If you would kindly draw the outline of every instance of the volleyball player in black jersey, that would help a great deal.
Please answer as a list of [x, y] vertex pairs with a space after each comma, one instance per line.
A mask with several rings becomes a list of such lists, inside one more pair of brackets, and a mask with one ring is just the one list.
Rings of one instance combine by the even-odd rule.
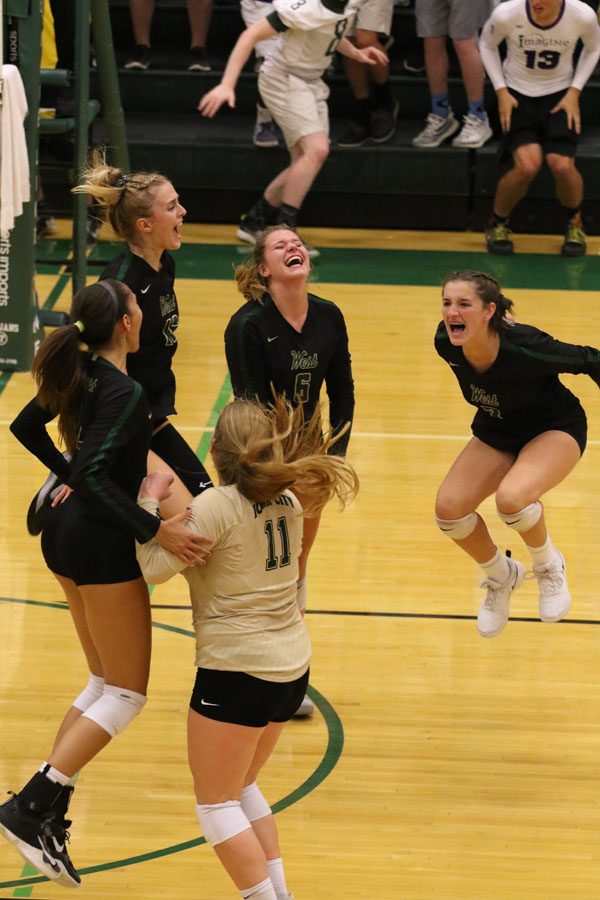
[[[126, 374], [126, 357], [138, 347], [142, 313], [132, 292], [122, 283], [109, 280], [82, 289], [72, 300], [72, 324], [57, 329], [43, 341], [32, 366], [39, 392], [10, 425], [14, 435], [41, 461], [64, 479], [63, 499], [50, 512], [41, 539], [45, 561], [63, 589], [90, 672], [89, 682], [72, 704], [60, 726], [50, 755], [26, 786], [0, 807], [0, 830], [41, 873], [67, 887], [76, 887], [81, 880], [69, 857], [66, 845], [68, 823], [65, 819], [75, 774], [135, 717], [145, 705], [151, 646], [151, 628], [148, 590], [136, 561], [135, 540], [144, 543], [153, 537], [185, 563], [192, 564], [203, 559], [206, 543], [185, 528], [186, 513], [164, 521], [137, 506], [136, 499], [145, 469], [151, 437], [151, 413], [141, 386]], [[60, 436], [72, 456], [68, 463], [48, 435], [45, 425], [57, 416]], [[83, 351], [80, 340], [90, 348]]]
[[[271, 226], [258, 237], [249, 262], [238, 267], [235, 274], [238, 288], [248, 301], [232, 317], [225, 331], [225, 350], [234, 393], [238, 397], [257, 398], [266, 405], [273, 400], [273, 390], [295, 404], [302, 401], [307, 420], [317, 406], [324, 383], [328, 394], [330, 423], [333, 434], [354, 417], [354, 388], [346, 326], [341, 310], [333, 303], [309, 293], [307, 287], [310, 265], [308, 251], [294, 230], [284, 226]], [[303, 609], [306, 604], [306, 574], [307, 560], [318, 530], [320, 517], [304, 519], [303, 546], [299, 562], [299, 603]], [[346, 451], [350, 433], [349, 429], [331, 451], [342, 455]], [[312, 705], [305, 703], [304, 709], [309, 713]]]
[[549, 538], [540, 497], [567, 477], [586, 448], [587, 420], [579, 400], [559, 381], [559, 373], [588, 374], [600, 387], [600, 350], [561, 342], [532, 326], [514, 322], [510, 316], [513, 303], [503, 295], [497, 281], [487, 274], [465, 270], [451, 275], [442, 286], [442, 319], [434, 339], [437, 352], [448, 362], [468, 403], [478, 408], [472, 423], [473, 436], [454, 463], [439, 488], [436, 503], [437, 525], [483, 568], [486, 596], [478, 614], [478, 631], [484, 637], [495, 637], [508, 622], [510, 597], [525, 578], [522, 564], [501, 555], [476, 509], [485, 498], [495, 493], [498, 516], [510, 527], [520, 533], [530, 554], [539, 589], [539, 611], [542, 621], [557, 622], [567, 614], [571, 600], [566, 580], [564, 559]]
[[[172, 366], [173, 357], [177, 349], [177, 331], [179, 323], [179, 311], [174, 287], [175, 264], [170, 252], [179, 249], [182, 241], [180, 230], [186, 212], [170, 180], [157, 173], [137, 173], [126, 175], [120, 169], [108, 166], [102, 152], [96, 151], [84, 175], [84, 182], [74, 190], [92, 196], [107, 218], [116, 234], [127, 244], [127, 248], [105, 267], [100, 279], [114, 278], [126, 284], [134, 293], [144, 315], [140, 336], [140, 348], [136, 353], [127, 355], [127, 371], [145, 390], [152, 413], [152, 432], [151, 451], [170, 465], [192, 494], [196, 495], [212, 485], [210, 477], [199, 459], [167, 417], [176, 414], [175, 403], [176, 381]], [[150, 461], [150, 469], [157, 467]]]

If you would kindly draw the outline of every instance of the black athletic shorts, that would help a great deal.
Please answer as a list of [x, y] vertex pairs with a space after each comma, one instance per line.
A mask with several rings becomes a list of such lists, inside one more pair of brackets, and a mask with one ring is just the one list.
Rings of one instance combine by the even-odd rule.
[[270, 722], [285, 722], [292, 718], [304, 698], [309, 678], [309, 669], [296, 680], [289, 682], [276, 682], [260, 679], [242, 672], [198, 668], [195, 682], [190, 701], [190, 708], [202, 716], [224, 722], [253, 727], [264, 727]]
[[499, 153], [499, 160], [501, 164], [510, 159], [513, 152], [520, 146], [533, 143], [541, 146], [544, 154], [553, 153], [568, 157], [575, 157], [578, 143], [578, 136], [573, 128], [569, 130], [566, 113], [562, 110], [556, 113], [549, 112], [562, 98], [567, 91], [563, 91], [539, 97], [529, 97], [510, 89], [510, 93], [518, 100], [518, 107], [512, 111], [510, 130], [504, 134], [500, 142]]
[[72, 493], [64, 503], [52, 510], [42, 532], [41, 545], [44, 559], [49, 569], [56, 574], [72, 579], [76, 585], [109, 584], [131, 581], [143, 577], [136, 558], [134, 537], [115, 526], [113, 521]]
[[529, 432], [521, 431], [518, 434], [492, 428], [486, 428], [485, 423], [473, 421], [472, 430], [474, 435], [481, 441], [498, 450], [516, 455], [521, 451], [526, 444], [539, 435], [549, 430], [563, 431], [572, 436], [579, 446], [582, 456], [585, 450], [587, 439], [587, 421], [584, 413], [582, 416], [548, 426], [546, 425], [533, 428]]

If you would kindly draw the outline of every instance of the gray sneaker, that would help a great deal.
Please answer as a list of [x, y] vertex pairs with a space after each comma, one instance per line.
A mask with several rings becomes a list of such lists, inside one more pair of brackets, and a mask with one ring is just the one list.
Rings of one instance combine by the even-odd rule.
[[463, 118], [463, 124], [460, 133], [452, 140], [452, 146], [456, 148], [473, 149], [479, 149], [494, 135], [489, 123], [486, 113], [482, 119], [471, 113], [470, 113]]
[[272, 148], [280, 146], [280, 142], [281, 132], [278, 125], [272, 120], [267, 122], [259, 122], [257, 119], [253, 134], [253, 144], [258, 147], [263, 148]]
[[436, 148], [444, 141], [457, 132], [460, 126], [451, 109], [449, 109], [448, 116], [444, 118], [434, 113], [430, 113], [427, 117], [425, 128], [414, 138], [412, 142], [413, 146], [423, 148]]

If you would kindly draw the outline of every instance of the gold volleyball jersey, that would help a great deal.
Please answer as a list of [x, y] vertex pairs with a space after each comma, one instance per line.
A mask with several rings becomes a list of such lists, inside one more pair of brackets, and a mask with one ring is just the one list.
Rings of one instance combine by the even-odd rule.
[[[286, 682], [300, 677], [308, 668], [311, 650], [310, 640], [297, 604], [298, 557], [301, 550], [303, 521], [299, 502], [289, 490], [271, 502], [252, 504], [232, 485], [207, 490], [193, 500], [190, 528], [215, 542], [204, 566], [187, 567], [154, 540], [138, 547], [138, 559], [145, 577], [150, 583], [164, 582], [176, 572], [182, 572], [189, 584], [196, 635], [196, 663], [198, 667], [241, 672], [271, 681]], [[140, 500], [140, 505], [154, 513], [157, 509], [156, 500]]]

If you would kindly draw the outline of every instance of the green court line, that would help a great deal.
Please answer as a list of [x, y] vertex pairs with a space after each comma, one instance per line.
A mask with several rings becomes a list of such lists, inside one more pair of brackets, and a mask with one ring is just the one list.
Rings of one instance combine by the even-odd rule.
[[[350, 248], [323, 248], [314, 268], [313, 281], [321, 283], [438, 286], [449, 273], [466, 268], [489, 272], [507, 288], [597, 291], [600, 280], [600, 256], [589, 255], [578, 259], [566, 259], [557, 253], [545, 254], [518, 253], [510, 257], [492, 256], [483, 251], [402, 250]], [[175, 254], [178, 278], [209, 279], [231, 281], [233, 293], [237, 290], [233, 281], [233, 268], [248, 257], [248, 250], [235, 244], [212, 244], [190, 243], [182, 246]], [[109, 259], [114, 256], [115, 246], [107, 242], [98, 242], [90, 255], [90, 260]]]
[[[221, 411], [228, 401], [232, 391], [231, 383], [229, 373], [227, 373], [216, 399], [207, 424], [209, 428], [214, 429], [216, 422]], [[204, 432], [196, 452], [201, 461], [204, 462], [209, 450], [210, 444], [212, 437], [212, 431], [210, 432]]]
[[[16, 888], [12, 895], [15, 898], [24, 898], [31, 897], [34, 889], [33, 886], [28, 887]], [[26, 862], [23, 867], [21, 874], [21, 878], [36, 875], [38, 870]]]
[[[319, 691], [309, 685], [307, 692], [323, 716], [328, 734], [327, 746], [318, 765], [305, 781], [287, 795], [273, 804], [271, 808], [274, 814], [281, 812], [313, 791], [324, 781], [336, 766], [342, 754], [344, 743], [344, 732], [341, 720], [333, 707]], [[206, 840], [203, 836], [135, 856], [78, 869], [82, 876], [129, 866], [174, 854], [205, 844]], [[21, 890], [33, 885], [49, 881], [46, 876], [29, 877], [0, 882], [0, 889], [13, 887]], [[194, 632], [162, 623], [152, 622], [154, 628], [185, 636], [194, 637]], [[19, 600], [15, 602], [59, 608], [57, 604]], [[30, 894], [14, 893], [14, 897], [30, 896]], [[0, 598], [6, 602], [11, 602], [9, 598]]]

